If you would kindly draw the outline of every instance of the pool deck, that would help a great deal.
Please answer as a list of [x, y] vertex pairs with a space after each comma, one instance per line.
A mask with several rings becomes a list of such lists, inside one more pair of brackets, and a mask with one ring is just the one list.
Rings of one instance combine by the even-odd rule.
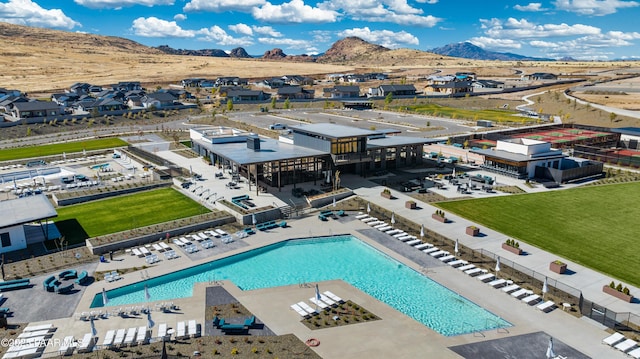
[[[590, 357], [625, 358], [624, 354], [601, 344], [601, 340], [608, 335], [601, 326], [589, 320], [579, 319], [558, 309], [546, 314], [447, 265], [435, 262], [426, 272], [427, 276], [512, 323], [513, 327], [448, 337], [443, 336], [346, 283], [339, 280], [319, 282], [321, 291], [330, 290], [344, 299], [348, 299], [363, 306], [383, 320], [312, 331], [300, 322], [300, 317], [289, 305], [314, 296], [313, 285], [295, 285], [244, 292], [228, 281], [196, 284], [193, 297], [172, 300], [180, 309], [171, 313], [151, 312], [154, 323], [153, 336], [157, 334], [157, 324], [165, 322], [172, 329], [178, 321], [195, 319], [203, 326], [205, 311], [205, 291], [208, 286], [221, 285], [276, 334], [292, 333], [302, 340], [313, 338], [320, 339], [321, 345], [312, 349], [323, 357], [332, 358], [365, 355], [372, 357], [420, 357], [461, 358], [450, 347], [520, 336], [526, 334], [542, 332]], [[74, 312], [89, 312], [92, 298], [104, 288], [108, 290], [142, 280], [141, 272], [151, 277], [158, 276], [229, 255], [274, 243], [285, 239], [336, 234], [351, 234], [418, 271], [424, 270], [425, 265], [410, 260], [400, 253], [404, 249], [418, 251], [389, 237], [387, 242], [382, 238], [373, 239], [366, 235], [370, 227], [355, 218], [354, 213], [337, 220], [331, 220], [318, 226], [319, 220], [314, 216], [290, 222], [290, 227], [261, 232], [244, 239], [246, 245], [231, 247], [225, 252], [224, 244], [217, 242], [218, 252], [194, 261], [176, 248], [182, 255], [179, 259], [165, 260], [142, 271], [124, 274], [122, 280], [110, 283], [99, 281], [85, 288]], [[143, 326], [147, 324], [146, 314], [131, 318], [112, 317], [95, 321], [99, 344], [106, 330]], [[80, 338], [91, 329], [89, 322], [66, 318], [45, 321], [58, 327], [53, 338], [62, 340], [67, 334]], [[144, 259], [128, 255], [115, 257], [113, 262], [99, 264], [97, 270], [102, 271], [120, 268], [143, 267]], [[152, 309], [156, 302], [151, 298]], [[547, 348], [541, 348], [541, 356]], [[47, 353], [56, 349], [48, 348]]]

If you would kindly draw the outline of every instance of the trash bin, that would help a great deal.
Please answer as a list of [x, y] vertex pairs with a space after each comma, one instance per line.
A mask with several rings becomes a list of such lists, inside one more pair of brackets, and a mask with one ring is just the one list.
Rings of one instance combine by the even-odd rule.
[[110, 251], [109, 254], [110, 261], [113, 261], [113, 251]]

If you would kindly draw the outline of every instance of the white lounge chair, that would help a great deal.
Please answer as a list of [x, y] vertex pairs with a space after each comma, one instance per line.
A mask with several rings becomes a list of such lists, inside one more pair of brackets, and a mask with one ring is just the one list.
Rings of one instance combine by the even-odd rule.
[[307, 304], [304, 302], [302, 301], [297, 303], [301, 308], [311, 315], [319, 314], [318, 313], [318, 312]]
[[507, 280], [499, 278], [488, 282], [489, 285], [495, 288], [499, 288], [503, 286], [507, 283]]
[[72, 354], [76, 346], [75, 340], [74, 336], [66, 336], [60, 344], [60, 346], [58, 350], [58, 353], [63, 356], [70, 355]]
[[165, 323], [160, 323], [158, 326], [158, 332], [156, 338], [161, 341], [163, 341], [169, 339], [167, 336], [167, 324]]
[[115, 330], [108, 330], [105, 335], [101, 344], [102, 347], [107, 348], [113, 345], [113, 343], [115, 336]]
[[414, 246], [421, 243], [422, 241], [419, 239], [413, 239], [404, 243], [408, 244], [406, 245]]
[[79, 342], [78, 347], [78, 353], [85, 353], [90, 352], [93, 346], [94, 340], [92, 333], [88, 333], [84, 334], [83, 339]]
[[603, 343], [604, 343], [610, 346], [613, 346], [618, 343], [624, 340], [625, 338], [626, 337], [622, 334], [617, 332], [615, 333], [604, 339], [603, 338]]
[[198, 232], [198, 237], [199, 235], [200, 239], [205, 240], [209, 239], [208, 235], [203, 232], [200, 232], [199, 234]]
[[506, 293], [510, 293], [515, 291], [521, 288], [520, 287], [520, 286], [516, 284], [512, 284], [505, 287], [501, 288], [502, 291]]
[[297, 304], [292, 304], [290, 307], [299, 314], [302, 318], [308, 317], [311, 315]]
[[481, 273], [486, 273], [487, 271], [487, 270], [479, 268], [473, 268], [466, 271], [464, 272], [467, 274], [471, 276], [481, 275]]
[[465, 271], [472, 269], [476, 267], [474, 264], [466, 264], [457, 268], [458, 270]]
[[448, 253], [450, 252], [443, 250], [439, 250], [434, 252], [428, 253], [432, 256], [436, 258], [439, 257], [450, 254]]
[[637, 342], [631, 339], [627, 339], [615, 345], [614, 348], [615, 348], [625, 353], [630, 350], [638, 344]]
[[124, 345], [132, 345], [136, 337], [136, 333], [137, 329], [136, 327], [132, 327], [127, 330], [127, 332], [125, 338], [123, 342]]
[[125, 338], [126, 333], [126, 329], [118, 329], [116, 332], [115, 339], [114, 337], [113, 344], [114, 346], [118, 346], [118, 347], [122, 345]]
[[366, 218], [370, 216], [367, 214], [358, 214], [360, 215], [356, 215], [355, 218], [361, 220]]
[[401, 241], [407, 241], [411, 239], [412, 237], [411, 235], [405, 234], [405, 235], [397, 237], [396, 238]]
[[46, 330], [50, 330], [54, 328], [53, 325], [54, 324], [41, 324], [43, 325], [28, 326], [23, 329], [23, 332], [28, 332]]
[[522, 288], [522, 289], [516, 291], [510, 294], [512, 296], [515, 298], [520, 299], [526, 296], [533, 294], [534, 293], [530, 290]]
[[137, 248], [133, 248], [132, 251], [132, 253], [138, 257], [144, 257], [144, 254]]
[[321, 309], [325, 310], [330, 308], [331, 306], [321, 300], [319, 300], [315, 297], [312, 297], [308, 300], [312, 303]]
[[174, 238], [172, 241], [172, 242], [180, 247], [184, 247], [186, 244], [179, 238]]
[[636, 348], [627, 353], [630, 356], [635, 359], [640, 359], [640, 348]]
[[145, 326], [140, 326], [139, 328], [138, 326], [135, 342], [140, 345], [145, 343], [147, 338], [147, 327]]
[[455, 259], [455, 255], [454, 255], [449, 254], [444, 256], [437, 258], [441, 261], [446, 263], [447, 262], [451, 261]]
[[164, 250], [159, 244], [155, 243], [153, 244], [152, 245], [153, 249], [159, 252], [163, 252]]
[[176, 336], [177, 339], [182, 339], [186, 338], [186, 325], [184, 321], [179, 321], [181, 322], [177, 322]]
[[159, 244], [163, 249], [164, 251], [171, 250], [171, 247], [165, 243], [164, 242], [160, 242]]
[[467, 265], [468, 263], [468, 261], [459, 259], [457, 260], [453, 260], [455, 261], [448, 262], [449, 265], [455, 268], [459, 267], [460, 266]]
[[415, 245], [415, 248], [420, 250], [429, 248], [433, 247], [433, 244], [427, 243], [423, 243]]
[[483, 282], [487, 282], [493, 280], [495, 276], [491, 273], [487, 273], [478, 276], [475, 278]]
[[430, 254], [441, 250], [437, 247], [433, 247], [429, 248], [421, 251], [427, 254]]
[[406, 232], [402, 231], [401, 232], [394, 234], [393, 237], [397, 239], [400, 237], [402, 237], [408, 235]]
[[547, 301], [537, 305], [536, 308], [540, 310], [545, 313], [551, 311], [555, 306], [555, 302], [551, 300]]
[[219, 228], [217, 228], [213, 230], [221, 236], [225, 236], [230, 235], [227, 232]]
[[149, 250], [148, 249], [144, 247], [140, 247], [139, 249], [141, 253], [145, 256], [147, 256], [151, 254]]
[[19, 335], [18, 336], [19, 339], [25, 339], [35, 337], [46, 336], [52, 334], [54, 334], [49, 332], [51, 331], [45, 329], [45, 330], [34, 331], [24, 332]]
[[343, 303], [344, 301], [344, 300], [330, 291], [327, 291], [323, 292], [324, 295], [330, 298], [334, 301], [338, 303]]
[[191, 236], [190, 234], [191, 239], [196, 242], [199, 242], [203, 240], [200, 236], [196, 234], [192, 234]]
[[320, 294], [320, 300], [331, 306], [337, 306], [338, 303], [334, 300], [327, 296], [323, 294]]
[[393, 235], [403, 232], [402, 230], [396, 229], [391, 229], [391, 230], [384, 232], [389, 235]]
[[394, 227], [392, 227], [388, 225], [384, 225], [386, 226], [378, 227], [377, 229], [382, 232], [385, 232], [393, 228]]
[[189, 320], [188, 323], [188, 335], [192, 338], [194, 338], [198, 336], [199, 334], [197, 330], [197, 324], [196, 320]]
[[374, 221], [378, 221], [378, 219], [374, 217], [366, 217], [360, 220], [365, 223], [366, 223]]
[[532, 305], [540, 301], [540, 296], [536, 294], [531, 294], [531, 295], [524, 297], [526, 298], [521, 299], [521, 301], [529, 305]]

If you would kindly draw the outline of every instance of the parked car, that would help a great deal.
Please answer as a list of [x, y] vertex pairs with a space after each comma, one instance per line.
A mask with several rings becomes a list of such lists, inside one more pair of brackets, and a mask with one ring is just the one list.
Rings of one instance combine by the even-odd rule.
[[272, 130], [286, 130], [287, 128], [287, 126], [283, 124], [277, 123], [269, 126], [269, 129]]

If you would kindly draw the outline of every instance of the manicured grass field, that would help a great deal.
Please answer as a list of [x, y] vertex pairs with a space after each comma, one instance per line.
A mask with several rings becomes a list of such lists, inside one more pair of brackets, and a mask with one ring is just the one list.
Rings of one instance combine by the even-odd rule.
[[63, 153], [70, 153], [104, 149], [126, 146], [127, 142], [117, 138], [106, 138], [104, 139], [96, 139], [73, 142], [52, 144], [37, 146], [32, 146], [0, 150], [0, 161], [15, 160], [25, 158], [36, 158], [41, 156], [60, 155]]
[[456, 201], [437, 203], [443, 210], [452, 212], [523, 242], [528, 243], [606, 274], [631, 285], [640, 286], [640, 242], [637, 238], [640, 209], [638, 202], [640, 190], [640, 182], [622, 184], [604, 185], [541, 193]]
[[518, 113], [510, 110], [496, 109], [473, 110], [457, 108], [439, 105], [437, 104], [426, 104], [422, 105], [409, 106], [410, 110], [423, 114], [438, 116], [443, 116], [452, 118], [472, 120], [488, 120], [496, 122], [516, 122], [520, 123], [531, 122], [531, 119], [523, 117], [513, 116], [513, 115]]
[[171, 188], [165, 188], [85, 203], [57, 208], [58, 216], [55, 221], [60, 231], [70, 244], [82, 242], [87, 238], [113, 233], [209, 212], [207, 208], [201, 205]]

